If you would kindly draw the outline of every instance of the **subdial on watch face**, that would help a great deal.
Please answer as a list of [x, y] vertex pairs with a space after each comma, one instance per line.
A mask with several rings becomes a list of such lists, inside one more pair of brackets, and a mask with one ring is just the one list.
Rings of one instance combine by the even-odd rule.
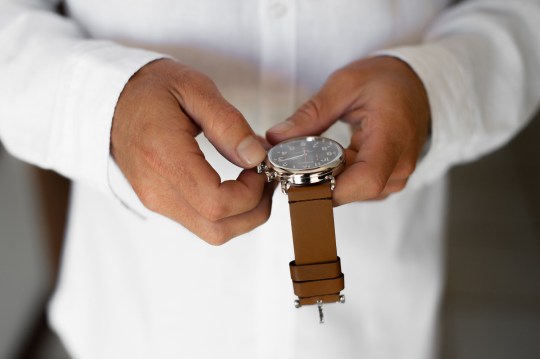
[[269, 160], [276, 166], [289, 170], [305, 170], [316, 169], [328, 165], [338, 158], [343, 154], [341, 146], [332, 140], [320, 137], [302, 137], [304, 138], [292, 139], [278, 144], [271, 149], [268, 154]]

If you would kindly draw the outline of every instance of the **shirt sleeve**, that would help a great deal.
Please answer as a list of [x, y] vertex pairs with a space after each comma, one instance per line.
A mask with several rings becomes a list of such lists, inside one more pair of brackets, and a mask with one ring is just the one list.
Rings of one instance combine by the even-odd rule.
[[83, 182], [104, 192], [110, 192], [108, 177], [110, 129], [116, 103], [125, 84], [134, 73], [147, 63], [166, 56], [154, 52], [126, 47], [109, 41], [90, 39], [75, 22], [55, 13], [56, 1], [47, 0], [33, 1], [0, 0], [0, 105], [0, 139], [9, 152], [21, 159], [44, 168], [52, 169], [71, 179]]
[[421, 44], [383, 50], [376, 54], [394, 56], [408, 63], [423, 81], [428, 94], [432, 118], [432, 130], [430, 147], [410, 179], [409, 185], [414, 187], [434, 180], [442, 175], [454, 164], [473, 160], [505, 144], [517, 132], [523, 128], [537, 109], [540, 98], [540, 37], [537, 32], [540, 21], [540, 0], [472, 0], [448, 9], [428, 29]]

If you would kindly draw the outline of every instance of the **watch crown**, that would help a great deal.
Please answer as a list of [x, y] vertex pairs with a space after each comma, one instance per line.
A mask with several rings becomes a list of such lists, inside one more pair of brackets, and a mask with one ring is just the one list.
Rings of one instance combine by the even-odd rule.
[[334, 176], [330, 175], [328, 175], [325, 177], [325, 181], [326, 180], [330, 181], [331, 185], [332, 186], [330, 188], [332, 192], [335, 189], [336, 183]]
[[264, 162], [260, 162], [262, 163], [258, 164], [256, 170], [258, 174], [261, 174], [266, 171], [267, 167], [265, 163]]
[[273, 172], [268, 170], [265, 172], [266, 178], [266, 180], [268, 183], [273, 181], [274, 180], [276, 176], [275, 172]]
[[288, 191], [291, 185], [292, 184], [288, 181], [284, 179], [283, 178], [280, 182], [281, 186], [281, 189], [284, 194], [288, 194]]
[[275, 179], [276, 175], [274, 171], [270, 170], [270, 168], [264, 163], [266, 162], [261, 162], [257, 167], [256, 169], [258, 174], [263, 174], [263, 172], [266, 176], [266, 182], [271, 182]]

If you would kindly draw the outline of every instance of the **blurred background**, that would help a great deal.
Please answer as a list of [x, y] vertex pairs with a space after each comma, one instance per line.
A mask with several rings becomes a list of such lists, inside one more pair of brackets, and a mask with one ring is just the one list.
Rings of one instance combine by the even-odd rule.
[[[450, 206], [447, 229], [447, 277], [442, 313], [442, 358], [447, 359], [494, 359], [505, 358], [540, 359], [540, 118], [538, 117], [507, 146], [477, 162], [454, 168], [450, 174], [451, 183]], [[66, 207], [68, 202], [69, 182], [51, 172], [36, 169], [13, 158], [0, 147], [0, 359], [69, 359], [59, 341], [47, 327], [44, 309], [54, 284], [61, 247]]]

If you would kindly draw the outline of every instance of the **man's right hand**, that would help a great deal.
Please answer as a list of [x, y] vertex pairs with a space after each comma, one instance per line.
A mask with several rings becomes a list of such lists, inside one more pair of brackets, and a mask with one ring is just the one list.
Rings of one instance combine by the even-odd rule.
[[253, 168], [265, 158], [265, 151], [241, 113], [224, 99], [213, 82], [206, 76], [173, 60], [164, 59], [152, 62], [140, 69], [127, 83], [116, 106], [111, 133], [111, 153], [143, 204], [150, 209], [176, 221], [210, 244], [219, 245], [264, 223], [270, 215], [272, 188], [265, 185], [264, 178], [252, 170], [243, 170], [236, 180], [222, 182], [218, 174], [205, 159], [195, 139], [201, 131], [225, 158], [237, 165], [246, 169]]

